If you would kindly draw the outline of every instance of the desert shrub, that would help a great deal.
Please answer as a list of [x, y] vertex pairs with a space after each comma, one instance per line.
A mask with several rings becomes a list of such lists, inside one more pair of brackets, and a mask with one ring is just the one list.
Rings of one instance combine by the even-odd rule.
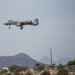
[[9, 71], [5, 69], [2, 69], [2, 73], [5, 73]]
[[36, 63], [35, 66], [39, 66], [40, 64], [41, 63]]
[[19, 74], [20, 71], [26, 71], [27, 69], [27, 67], [22, 66], [18, 66], [20, 67], [17, 67], [14, 71], [15, 74]]
[[39, 65], [38, 68], [38, 70], [43, 70], [45, 68], [44, 65]]
[[8, 72], [8, 70], [4, 69], [3, 68], [0, 72], [0, 75]]
[[7, 73], [6, 75], [11, 75], [11, 73]]
[[9, 67], [9, 70], [12, 72], [17, 68], [19, 67], [17, 65], [13, 65]]
[[65, 69], [60, 69], [57, 73], [57, 75], [68, 75], [68, 71]]
[[37, 66], [34, 68], [34, 70], [41, 71], [46, 68], [45, 67], [43, 64], [41, 64]]
[[57, 66], [58, 71], [59, 70], [64, 69], [64, 66], [62, 65], [58, 65], [60, 66]]
[[50, 75], [49, 71], [45, 71], [40, 75]]
[[24, 70], [24, 67], [20, 67], [22, 66], [18, 67], [13, 71], [15, 72], [19, 72]]
[[68, 66], [75, 65], [75, 58], [73, 61], [69, 61], [67, 64]]
[[15, 75], [20, 75], [20, 74], [16, 72], [16, 73], [13, 74]]
[[28, 72], [24, 75], [34, 75], [30, 72]]

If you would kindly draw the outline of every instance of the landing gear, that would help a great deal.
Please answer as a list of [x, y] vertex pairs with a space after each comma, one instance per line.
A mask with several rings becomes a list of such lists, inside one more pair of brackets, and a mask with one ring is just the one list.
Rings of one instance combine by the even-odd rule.
[[11, 25], [9, 25], [9, 30], [11, 27]]
[[20, 30], [24, 29], [23, 28], [23, 26], [21, 26]]

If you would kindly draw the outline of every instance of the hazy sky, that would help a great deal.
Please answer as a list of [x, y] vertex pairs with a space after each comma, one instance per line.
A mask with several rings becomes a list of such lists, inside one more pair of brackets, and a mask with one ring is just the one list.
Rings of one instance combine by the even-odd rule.
[[[51, 47], [52, 49], [53, 55], [53, 59], [60, 59], [56, 56], [64, 57], [68, 57], [75, 58], [75, 0], [0, 0], [0, 56], [14, 55], [19, 53], [22, 52], [27, 54], [33, 58], [37, 60], [40, 60], [41, 57], [45, 55], [49, 57], [50, 49]], [[21, 28], [14, 26], [12, 26], [11, 29], [8, 29], [8, 26], [3, 26], [3, 23], [10, 19], [13, 20], [17, 21], [34, 20], [36, 18], [40, 19], [39, 20], [39, 25], [37, 26], [24, 26], [24, 29], [22, 30], [19, 29]]]

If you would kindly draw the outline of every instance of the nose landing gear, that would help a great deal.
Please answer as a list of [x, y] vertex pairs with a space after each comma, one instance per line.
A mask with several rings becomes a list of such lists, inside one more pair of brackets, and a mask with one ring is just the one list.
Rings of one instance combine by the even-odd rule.
[[24, 29], [23, 28], [23, 26], [21, 26], [20, 30]]

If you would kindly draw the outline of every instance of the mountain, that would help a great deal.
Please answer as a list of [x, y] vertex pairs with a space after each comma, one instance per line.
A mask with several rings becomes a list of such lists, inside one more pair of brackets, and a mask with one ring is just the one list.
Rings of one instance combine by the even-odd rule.
[[50, 58], [46, 57], [48, 56], [44, 56], [40, 59], [40, 63], [41, 62], [45, 64], [50, 64]]
[[58, 65], [59, 65], [59, 63], [63, 64], [63, 65], [67, 64], [67, 62], [72, 60], [72, 59], [68, 57], [64, 57], [54, 62]]
[[[54, 64], [59, 65], [60, 63], [64, 65], [65, 64], [69, 61], [72, 60], [72, 59], [68, 57], [64, 57], [60, 59], [55, 61], [53, 59], [52, 61]], [[50, 58], [46, 57], [48, 56], [44, 56], [40, 59], [40, 63], [41, 62], [45, 64], [51, 64], [51, 62]]]
[[1, 56], [0, 59], [0, 68], [7, 67], [14, 65], [21, 66], [34, 67], [36, 63], [40, 63], [39, 62], [33, 59], [29, 56], [23, 53], [19, 53], [19, 54], [12, 56]]

